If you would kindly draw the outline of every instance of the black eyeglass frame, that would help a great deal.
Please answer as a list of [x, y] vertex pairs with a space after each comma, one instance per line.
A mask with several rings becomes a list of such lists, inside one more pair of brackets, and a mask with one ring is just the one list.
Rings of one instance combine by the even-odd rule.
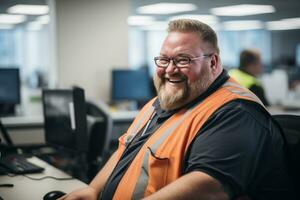
[[[214, 55], [214, 53], [210, 53], [212, 54], [206, 54], [196, 57], [191, 58], [187, 56], [178, 56], [171, 58], [166, 57], [162, 56], [160, 56], [154, 57], [154, 61], [157, 67], [163, 68], [167, 68], [171, 62], [172, 60], [174, 64], [174, 65], [179, 68], [186, 68], [190, 66], [191, 62], [198, 59], [210, 57]], [[175, 58], [182, 58], [187, 59], [187, 63], [183, 64], [183, 66], [178, 66], [178, 63], [181, 62], [177, 60], [180, 60]], [[161, 65], [157, 62], [162, 59], [163, 59], [168, 62], [164, 65]]]

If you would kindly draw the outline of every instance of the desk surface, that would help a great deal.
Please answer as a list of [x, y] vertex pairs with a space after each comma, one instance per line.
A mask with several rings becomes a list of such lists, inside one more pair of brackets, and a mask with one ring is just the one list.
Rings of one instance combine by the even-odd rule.
[[[76, 189], [81, 188], [86, 186], [86, 184], [76, 179], [68, 180], [57, 180], [53, 179], [35, 180], [28, 179], [27, 177], [20, 175], [12, 177], [2, 175], [0, 178], [0, 184], [4, 184], [8, 183], [10, 184], [14, 184], [14, 187], [8, 188], [4, 187], [0, 187], [0, 196], [5, 200], [14, 200], [18, 199], [27, 200], [42, 200], [44, 195], [50, 191], [57, 190], [64, 191], [62, 192], [68, 193]], [[47, 176], [52, 176], [60, 178], [65, 178], [70, 176], [63, 172], [43, 161], [35, 157], [31, 157], [29, 161], [38, 165], [45, 168], [45, 170], [43, 173], [35, 174], [28, 174], [28, 176], [36, 178]]]
[[[43, 126], [44, 121], [43, 116], [39, 115], [35, 116], [21, 116], [5, 117], [1, 118], [2, 122], [7, 128], [11, 127], [15, 127], [34, 126]], [[113, 121], [129, 121], [131, 122], [137, 115], [139, 111], [113, 111], [115, 112], [111, 112], [110, 115]]]

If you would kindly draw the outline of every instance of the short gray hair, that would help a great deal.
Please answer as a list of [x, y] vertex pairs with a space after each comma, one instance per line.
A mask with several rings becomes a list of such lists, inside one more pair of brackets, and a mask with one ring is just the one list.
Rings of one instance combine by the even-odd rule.
[[220, 51], [218, 45], [218, 41], [216, 32], [209, 26], [208, 25], [197, 20], [187, 19], [177, 19], [179, 20], [174, 20], [169, 22], [167, 31], [170, 33], [171, 32], [177, 32], [175, 31], [182, 32], [190, 32], [197, 33], [202, 41], [208, 43], [216, 52], [219, 56]]

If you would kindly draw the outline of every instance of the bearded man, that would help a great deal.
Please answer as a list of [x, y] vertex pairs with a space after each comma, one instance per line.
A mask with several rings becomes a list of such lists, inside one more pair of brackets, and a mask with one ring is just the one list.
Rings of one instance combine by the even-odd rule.
[[158, 96], [144, 106], [126, 133], [119, 140], [119, 148], [111, 157], [87, 188], [75, 191], [67, 195], [61, 199], [95, 199], [99, 198], [106, 200], [114, 199], [119, 200], [139, 199], [154, 200], [186, 200], [199, 199], [203, 200], [248, 199], [262, 200], [267, 199], [289, 199], [290, 182], [286, 167], [284, 151], [284, 142], [279, 129], [260, 101], [254, 94], [231, 79], [221, 65], [216, 33], [207, 25], [196, 20], [181, 19], [169, 22], [168, 34], [162, 46], [159, 56], [155, 57], [156, 70], [154, 81]]

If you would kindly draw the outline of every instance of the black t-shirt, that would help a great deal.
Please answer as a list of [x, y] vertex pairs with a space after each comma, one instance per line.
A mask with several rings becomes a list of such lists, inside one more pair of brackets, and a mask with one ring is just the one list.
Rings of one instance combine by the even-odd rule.
[[[279, 130], [273, 122], [269, 114], [264, 111], [262, 107], [252, 102], [244, 100], [234, 100], [223, 106], [214, 113], [201, 128], [189, 148], [183, 162], [182, 175], [194, 171], [201, 171], [206, 173], [213, 177], [222, 183], [227, 193], [232, 198], [245, 194], [249, 195], [253, 199], [261, 200], [270, 199], [284, 199], [288, 193], [289, 182], [285, 167], [283, 163], [283, 142]], [[102, 193], [102, 199], [107, 200], [112, 198], [117, 187], [128, 167], [144, 143], [154, 131], [158, 128], [171, 116], [179, 110], [169, 111], [164, 111], [160, 109], [158, 100], [153, 103], [156, 112], [147, 129], [144, 135], [139, 138], [139, 133], [126, 149], [122, 155], [120, 160], [108, 180]], [[200, 102], [216, 90], [229, 78], [225, 69], [208, 90], [186, 106], [187, 108]]]

